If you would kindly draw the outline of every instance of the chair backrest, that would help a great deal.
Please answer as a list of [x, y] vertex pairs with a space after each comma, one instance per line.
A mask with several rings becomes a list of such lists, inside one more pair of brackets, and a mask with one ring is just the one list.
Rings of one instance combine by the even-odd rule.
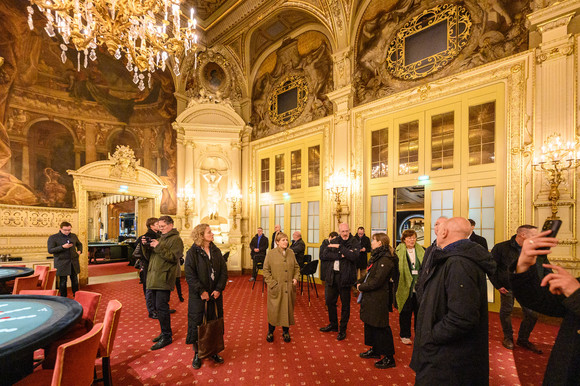
[[57, 270], [55, 269], [50, 269], [47, 275], [47, 279], [44, 285], [44, 287], [43, 289], [47, 290], [51, 290], [53, 289]]
[[12, 294], [15, 295], [19, 294], [20, 291], [24, 289], [31, 290], [39, 289], [38, 288], [38, 281], [39, 275], [30, 275], [32, 276], [24, 277], [19, 277], [15, 279], [13, 290]]
[[303, 263], [305, 264], [312, 261], [312, 256], [308, 254], [307, 254], [303, 256]]
[[35, 265], [34, 275], [38, 274], [39, 276], [39, 285], [40, 289], [45, 289], [46, 282], [48, 279], [48, 273], [50, 269], [50, 267], [45, 265], [37, 265], [36, 267]]
[[85, 322], [89, 323], [88, 328], [90, 328], [95, 322], [99, 304], [102, 296], [100, 293], [85, 291], [77, 291], [75, 294], [75, 300], [81, 304], [83, 308], [83, 313], [82, 318]]
[[315, 260], [313, 261], [312, 261], [303, 266], [303, 267], [301, 270], [301, 274], [304, 275], [312, 275], [316, 273], [318, 266], [319, 260]]
[[53, 296], [57, 296], [59, 291], [55, 290], [21, 290], [18, 295], [36, 295]]
[[63, 344], [58, 347], [55, 366], [51, 386], [67, 386], [92, 385], [94, 374], [94, 367], [103, 325], [104, 324], [100, 323], [94, 326], [88, 333], [72, 341]]
[[103, 329], [102, 336], [100, 342], [98, 357], [109, 357], [111, 353], [119, 322], [121, 312], [122, 304], [117, 300], [110, 300], [107, 306], [104, 318], [103, 325]]

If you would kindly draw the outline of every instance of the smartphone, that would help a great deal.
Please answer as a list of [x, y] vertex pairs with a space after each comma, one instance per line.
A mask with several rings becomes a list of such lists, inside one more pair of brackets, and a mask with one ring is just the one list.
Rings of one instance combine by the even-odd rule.
[[[556, 237], [560, 228], [562, 221], [560, 220], [547, 219], [544, 223], [541, 232], [548, 231], [546, 230], [551, 230], [551, 233], [546, 236], [551, 237]], [[546, 250], [551, 248], [548, 247], [538, 248]]]

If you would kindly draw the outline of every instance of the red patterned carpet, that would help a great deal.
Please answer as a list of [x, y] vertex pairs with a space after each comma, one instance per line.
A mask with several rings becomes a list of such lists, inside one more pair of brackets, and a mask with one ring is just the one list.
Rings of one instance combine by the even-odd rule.
[[88, 269], [89, 273], [89, 277], [102, 276], [114, 275], [118, 274], [135, 272], [137, 276], [137, 270], [133, 266], [129, 266], [127, 261], [122, 261], [124, 262], [111, 263], [89, 264]]
[[[97, 320], [102, 321], [107, 300], [116, 298], [124, 305], [112, 359], [114, 385], [182, 385], [197, 384], [264, 385], [329, 385], [333, 384], [414, 385], [414, 373], [408, 366], [413, 347], [403, 345], [398, 338], [398, 315], [391, 314], [391, 324], [395, 337], [397, 368], [380, 370], [373, 367], [374, 360], [362, 360], [357, 355], [367, 349], [363, 343], [363, 325], [359, 318], [358, 306], [353, 299], [347, 340], [336, 342], [336, 333], [322, 333], [317, 330], [328, 323], [323, 297], [323, 288], [319, 286], [319, 298], [312, 294], [312, 305], [308, 305], [307, 295], [298, 295], [295, 309], [296, 325], [291, 327], [292, 343], [283, 343], [280, 329], [276, 330], [274, 343], [266, 343], [266, 295], [261, 293], [261, 281], [257, 283], [253, 292], [247, 276], [232, 278], [224, 294], [225, 307], [226, 347], [222, 355], [226, 361], [221, 366], [205, 359], [201, 369], [195, 371], [191, 366], [193, 352], [191, 346], [185, 344], [187, 317], [187, 301], [180, 304], [176, 294], [172, 293], [171, 306], [178, 311], [172, 315], [174, 343], [158, 351], [150, 351], [151, 339], [160, 333], [158, 321], [147, 318], [142, 290], [136, 279], [89, 286], [83, 289], [101, 292], [103, 296]], [[536, 355], [520, 348], [510, 351], [501, 346], [502, 335], [497, 314], [490, 312], [490, 385], [540, 385], [550, 351], [559, 327], [537, 323], [531, 339], [544, 351], [544, 355]], [[515, 332], [520, 321], [514, 318]], [[183, 287], [187, 295], [187, 284], [183, 280]]]

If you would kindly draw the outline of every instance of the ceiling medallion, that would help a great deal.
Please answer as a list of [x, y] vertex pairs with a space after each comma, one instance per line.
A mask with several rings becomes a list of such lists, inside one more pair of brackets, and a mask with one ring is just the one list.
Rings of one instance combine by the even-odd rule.
[[426, 10], [409, 21], [397, 32], [395, 37], [389, 46], [386, 61], [387, 69], [393, 76], [405, 80], [413, 80], [423, 78], [440, 70], [458, 55], [468, 42], [471, 32], [472, 23], [470, 14], [463, 6], [451, 4], [445, 4]]
[[303, 76], [295, 75], [290, 75], [282, 79], [269, 96], [268, 100], [270, 121], [280, 126], [287, 125], [296, 120], [303, 113], [308, 97], [308, 86], [306, 80]]
[[82, 52], [84, 56], [83, 65], [87, 67], [89, 58], [93, 62], [97, 57], [95, 49], [99, 46], [105, 46], [110, 54], [119, 60], [124, 55], [127, 61], [126, 67], [128, 71], [133, 73], [133, 80], [140, 90], [144, 90], [144, 73], [148, 74], [148, 83], [151, 88], [151, 74], [158, 68], [165, 71], [167, 59], [172, 56], [174, 60], [174, 73], [179, 76], [179, 59], [196, 50], [198, 38], [196, 31], [197, 22], [194, 16], [194, 9], [190, 8], [189, 18], [181, 10], [179, 0], [29, 0], [31, 5], [27, 7], [28, 13], [28, 23], [31, 31], [34, 27], [32, 16], [34, 12], [33, 4], [47, 19], [45, 30], [50, 37], [54, 37], [58, 32], [63, 42], [60, 46], [62, 50], [61, 58], [64, 63], [67, 58], [66, 52], [71, 42], [77, 52], [77, 68], [80, 72]]

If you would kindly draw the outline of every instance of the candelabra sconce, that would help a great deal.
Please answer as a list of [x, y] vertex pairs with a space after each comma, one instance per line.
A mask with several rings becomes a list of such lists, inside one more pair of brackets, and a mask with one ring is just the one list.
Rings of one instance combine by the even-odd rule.
[[341, 171], [332, 174], [329, 178], [327, 184], [327, 190], [331, 196], [336, 205], [335, 207], [335, 211], [338, 223], [341, 224], [342, 208], [342, 204], [345, 199], [345, 194], [347, 190], [349, 183], [348, 179], [343, 169]]
[[189, 188], [181, 188], [178, 190], [177, 197], [179, 201], [183, 202], [184, 207], [185, 225], [184, 223], [185, 228], [189, 229], [191, 225], [189, 222], [189, 218], [193, 210], [193, 207], [195, 196], [193, 189], [188, 187]]
[[231, 211], [233, 218], [233, 228], [236, 229], [237, 227], [237, 220], [238, 216], [241, 212], [241, 205], [242, 195], [240, 189], [236, 186], [230, 189], [226, 195], [226, 199], [231, 205]]
[[538, 158], [534, 158], [533, 165], [534, 170], [545, 173], [550, 186], [548, 199], [551, 203], [551, 210], [552, 214], [551, 219], [558, 219], [558, 202], [560, 198], [559, 186], [564, 179], [563, 173], [569, 170], [573, 170], [579, 166], [580, 156], [579, 145], [578, 140], [564, 144], [561, 139], [560, 134], [554, 133], [547, 138], [542, 147]]

